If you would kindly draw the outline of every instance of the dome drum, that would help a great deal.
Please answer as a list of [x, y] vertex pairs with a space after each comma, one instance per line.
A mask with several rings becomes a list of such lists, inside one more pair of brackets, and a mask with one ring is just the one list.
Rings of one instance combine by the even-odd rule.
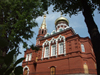
[[60, 16], [62, 17], [57, 18], [55, 22], [55, 26], [56, 25], [59, 23], [67, 23], [65, 24], [69, 25], [69, 21], [64, 17]]

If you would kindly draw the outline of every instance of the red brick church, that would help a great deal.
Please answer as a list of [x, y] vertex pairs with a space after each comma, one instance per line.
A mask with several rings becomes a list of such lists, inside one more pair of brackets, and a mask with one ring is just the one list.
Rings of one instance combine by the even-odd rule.
[[69, 27], [69, 22], [66, 18], [61, 16], [62, 17], [57, 18], [55, 22], [55, 30], [52, 31], [51, 34], [47, 33], [47, 27], [45, 19], [46, 19], [46, 15], [44, 15], [44, 18], [40, 28], [39, 29], [38, 34], [36, 40], [36, 46], [40, 48], [42, 50], [40, 50], [37, 52], [36, 52], [30, 48], [31, 49], [27, 49], [24, 53], [24, 57], [26, 58], [23, 62], [22, 64], [23, 68], [23, 74], [26, 75], [96, 75], [96, 63], [95, 56], [93, 51], [92, 44], [90, 38], [87, 37], [83, 38], [76, 34], [72, 27]]

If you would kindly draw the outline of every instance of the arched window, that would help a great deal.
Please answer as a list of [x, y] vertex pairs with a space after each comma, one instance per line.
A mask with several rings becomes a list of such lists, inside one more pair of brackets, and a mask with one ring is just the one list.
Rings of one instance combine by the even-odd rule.
[[43, 31], [42, 29], [42, 33], [43, 35]]
[[59, 54], [63, 54], [64, 52], [64, 46], [63, 42], [61, 43], [59, 43]]
[[50, 75], [56, 75], [56, 70], [54, 66], [50, 68]]
[[51, 50], [51, 56], [55, 56], [56, 54], [56, 45], [52, 45]]
[[90, 73], [88, 71], [88, 67], [86, 63], [82, 66], [84, 67], [84, 72], [85, 74]]
[[81, 44], [81, 48], [82, 52], [85, 52], [84, 44]]
[[45, 53], [44, 57], [48, 57], [49, 55], [49, 47], [45, 47]]

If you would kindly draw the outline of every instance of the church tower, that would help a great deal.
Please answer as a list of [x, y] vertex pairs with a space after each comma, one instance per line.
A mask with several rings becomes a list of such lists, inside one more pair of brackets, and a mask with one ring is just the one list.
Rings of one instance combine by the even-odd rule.
[[24, 53], [25, 53], [24, 58], [25, 56], [25, 61], [24, 59], [22, 64], [23, 68], [23, 74], [26, 75], [97, 75], [96, 70], [96, 63], [95, 56], [93, 50], [91, 41], [89, 37], [81, 37], [77, 34], [75, 32], [72, 27], [69, 27], [69, 23], [68, 19], [62, 16], [62, 15], [55, 20], [55, 31], [54, 29], [51, 33], [47, 33], [46, 19], [46, 15], [44, 15], [44, 18], [42, 23], [39, 29], [38, 34], [36, 40], [36, 46], [41, 49], [40, 50], [36, 52], [30, 48], [31, 49], [27, 49]]
[[44, 18], [40, 28], [39, 29], [38, 34], [36, 40], [36, 46], [39, 45], [39, 39], [43, 38], [44, 36], [47, 32], [46, 19], [46, 15], [44, 15]]

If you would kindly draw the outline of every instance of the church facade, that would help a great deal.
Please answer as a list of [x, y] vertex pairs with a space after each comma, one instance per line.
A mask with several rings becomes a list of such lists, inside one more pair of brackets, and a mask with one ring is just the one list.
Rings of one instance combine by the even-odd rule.
[[87, 75], [85, 74], [92, 75], [96, 75], [96, 62], [95, 57], [92, 46], [91, 40], [87, 37], [83, 38], [76, 34], [72, 27], [69, 27], [69, 22], [66, 18], [61, 16], [62, 17], [57, 18], [55, 22], [55, 30], [52, 31], [51, 34], [47, 33], [47, 27], [45, 19], [46, 19], [46, 15], [44, 15], [44, 19], [42, 23], [40, 28], [39, 29], [38, 34], [36, 40], [36, 46], [42, 49], [36, 52], [30, 48], [31, 49], [27, 49], [24, 53], [24, 57], [26, 58], [23, 62], [22, 64], [23, 68], [23, 74], [26, 75]]

